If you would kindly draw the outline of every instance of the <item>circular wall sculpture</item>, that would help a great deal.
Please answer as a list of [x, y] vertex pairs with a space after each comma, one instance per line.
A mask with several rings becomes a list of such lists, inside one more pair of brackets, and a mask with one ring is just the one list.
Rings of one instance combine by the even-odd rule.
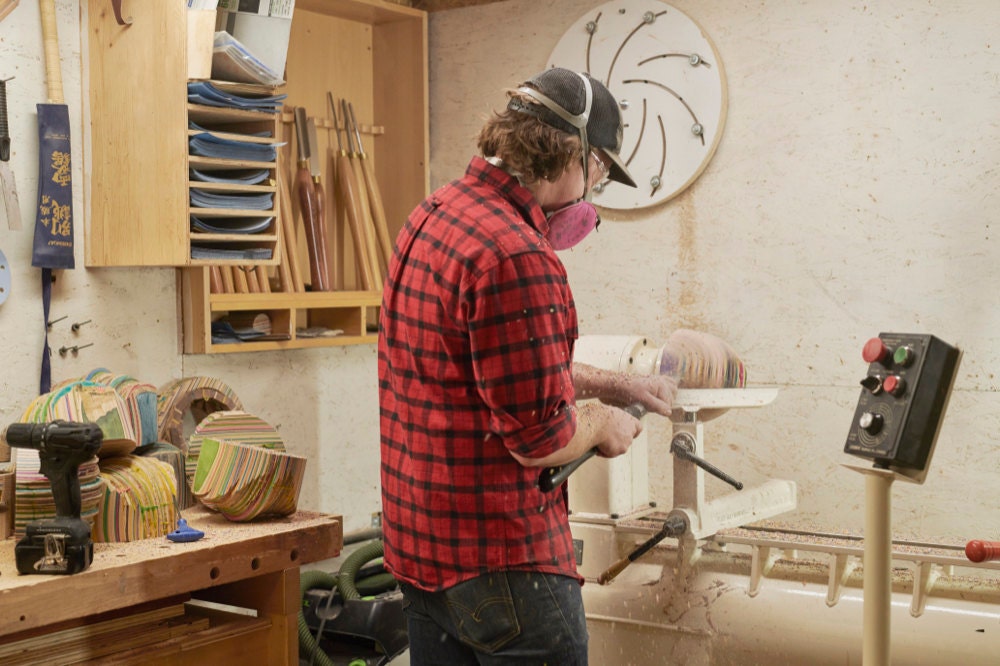
[[622, 0], [601, 4], [578, 19], [565, 33], [551, 54], [548, 65], [584, 71], [605, 84], [619, 102], [624, 122], [622, 155], [638, 187], [632, 188], [613, 182], [596, 188], [593, 203], [608, 209], [640, 209], [667, 201], [686, 189], [702, 173], [716, 151], [725, 123], [727, 103], [726, 80], [722, 61], [712, 41], [694, 21], [679, 10], [660, 1]]

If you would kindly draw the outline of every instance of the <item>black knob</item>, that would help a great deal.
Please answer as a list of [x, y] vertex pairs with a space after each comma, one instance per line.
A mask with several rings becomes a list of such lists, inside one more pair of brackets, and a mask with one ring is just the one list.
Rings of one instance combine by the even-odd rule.
[[882, 415], [870, 412], [865, 412], [860, 417], [858, 423], [859, 427], [870, 435], [876, 435], [882, 428], [884, 421]]

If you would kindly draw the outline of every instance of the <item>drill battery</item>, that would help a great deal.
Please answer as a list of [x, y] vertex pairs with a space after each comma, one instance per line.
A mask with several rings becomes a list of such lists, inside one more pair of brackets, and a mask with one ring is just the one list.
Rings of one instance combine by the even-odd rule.
[[75, 574], [87, 569], [93, 561], [93, 544], [89, 525], [78, 517], [59, 517], [28, 522], [25, 535], [15, 546], [16, 568], [20, 574]]

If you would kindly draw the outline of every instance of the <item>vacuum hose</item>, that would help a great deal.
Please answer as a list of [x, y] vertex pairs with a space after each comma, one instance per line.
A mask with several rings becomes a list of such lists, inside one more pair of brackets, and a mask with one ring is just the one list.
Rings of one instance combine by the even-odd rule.
[[[332, 589], [335, 585], [344, 600], [359, 599], [361, 595], [357, 587], [356, 575], [364, 564], [383, 556], [384, 548], [381, 540], [377, 540], [360, 547], [345, 559], [337, 575], [317, 570], [302, 572], [300, 576], [300, 597], [304, 598], [307, 591], [314, 588]], [[317, 640], [311, 633], [301, 608], [298, 615], [298, 633], [301, 658], [308, 658], [320, 666], [335, 666], [334, 662], [319, 647]]]

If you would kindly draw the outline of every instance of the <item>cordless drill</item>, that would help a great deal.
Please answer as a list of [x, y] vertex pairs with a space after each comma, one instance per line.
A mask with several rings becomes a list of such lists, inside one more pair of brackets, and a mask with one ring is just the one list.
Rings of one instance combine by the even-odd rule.
[[26, 535], [15, 546], [16, 568], [20, 574], [75, 574], [89, 567], [93, 558], [93, 545], [90, 526], [81, 517], [81, 501], [78, 471], [80, 464], [92, 458], [101, 446], [104, 435], [97, 424], [56, 420], [48, 423], [12, 423], [0, 434], [0, 438], [12, 447], [36, 449], [39, 453], [40, 471], [50, 482], [56, 510], [56, 518], [31, 521], [26, 526]]

